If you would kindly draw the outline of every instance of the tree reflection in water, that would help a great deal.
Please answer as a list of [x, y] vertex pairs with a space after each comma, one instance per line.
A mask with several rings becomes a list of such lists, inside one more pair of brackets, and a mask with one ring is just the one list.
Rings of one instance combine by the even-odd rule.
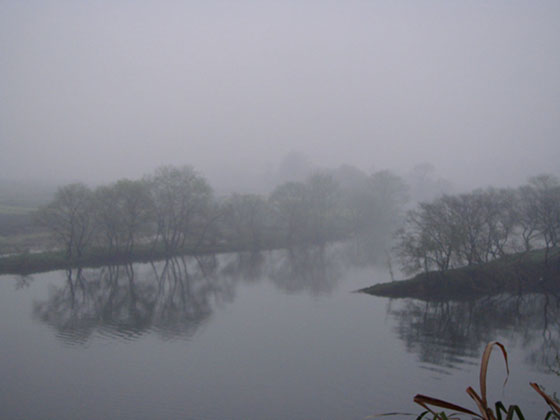
[[58, 336], [71, 343], [85, 343], [94, 333], [131, 339], [150, 331], [155, 331], [164, 339], [192, 336], [202, 324], [208, 320], [216, 306], [233, 300], [236, 285], [240, 282], [254, 283], [269, 278], [279, 288], [290, 293], [309, 293], [313, 295], [323, 295], [332, 293], [342, 274], [340, 249], [336, 247], [315, 247], [279, 251], [230, 254], [219, 257], [209, 256], [174, 258], [163, 262], [140, 265], [108, 266], [98, 269], [75, 269], [66, 271], [66, 280], [63, 286], [51, 290], [47, 300], [34, 302], [34, 316], [54, 328]]
[[397, 320], [396, 332], [406, 345], [407, 351], [418, 354], [421, 361], [431, 365], [448, 368], [455, 368], [471, 359], [476, 363], [482, 347], [488, 342], [498, 339], [506, 339], [512, 343], [518, 343], [524, 348], [527, 362], [543, 371], [549, 371], [555, 366], [560, 349], [560, 299], [558, 295], [543, 292], [514, 295], [504, 294], [463, 301], [430, 302], [408, 299], [401, 302], [391, 302], [388, 312]]
[[151, 264], [151, 268], [139, 275], [133, 266], [109, 266], [93, 270], [74, 269], [66, 271], [66, 281], [63, 287], [52, 290], [48, 301], [34, 303], [34, 316], [55, 328], [61, 338], [72, 343], [85, 342], [95, 332], [127, 338], [132, 338], [153, 330], [166, 339], [192, 336], [201, 324], [209, 318], [214, 304], [231, 300], [233, 296], [233, 284], [216, 275], [217, 263], [214, 255], [200, 258], [174, 258], [161, 263]]
[[[47, 300], [34, 302], [34, 316], [54, 328], [58, 336], [70, 343], [86, 343], [94, 333], [132, 339], [148, 332], [154, 332], [164, 339], [189, 338], [211, 317], [217, 306], [234, 300], [236, 285], [241, 282], [254, 283], [269, 278], [280, 290], [290, 293], [304, 293], [314, 295], [330, 295], [343, 277], [348, 259], [348, 249], [342, 246], [331, 246], [264, 252], [181, 258], [145, 265], [109, 266], [98, 269], [76, 269], [67, 271], [65, 284], [52, 290]], [[559, 369], [557, 359], [560, 349], [560, 297], [556, 293], [532, 293], [504, 294], [453, 301], [428, 302], [411, 299], [390, 301], [388, 312], [396, 320], [395, 331], [410, 353], [416, 353], [428, 369], [448, 370], [458, 368], [465, 363], [477, 364], [481, 349], [487, 342], [497, 339], [509, 341], [509, 346], [518, 345], [523, 347], [527, 362], [544, 371]], [[28, 283], [30, 279], [18, 283]]]
[[333, 247], [317, 246], [319, 247], [294, 248], [286, 250], [275, 261], [271, 261], [270, 267], [268, 275], [275, 285], [280, 289], [288, 293], [298, 293], [307, 292], [314, 296], [323, 295], [330, 295], [334, 290], [342, 275], [342, 269], [337, 247]]
[[231, 278], [234, 282], [243, 281], [250, 283], [256, 283], [264, 278], [265, 263], [267, 259], [264, 252], [241, 252], [233, 255], [233, 257], [230, 261], [226, 262], [220, 271], [221, 275]]

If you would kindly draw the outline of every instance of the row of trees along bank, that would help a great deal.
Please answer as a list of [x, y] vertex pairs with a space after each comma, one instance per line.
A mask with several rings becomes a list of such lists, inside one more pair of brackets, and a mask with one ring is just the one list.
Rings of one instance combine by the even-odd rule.
[[354, 168], [342, 167], [337, 170], [328, 170], [312, 175], [304, 182], [288, 182], [278, 186], [268, 196], [253, 194], [234, 194], [228, 197], [216, 197], [206, 179], [189, 166], [180, 167], [164, 166], [140, 180], [122, 180], [92, 190], [83, 184], [71, 184], [59, 188], [53, 200], [38, 212], [38, 221], [51, 232], [59, 248], [63, 249], [67, 259], [81, 259], [93, 248], [99, 248], [116, 255], [131, 255], [140, 247], [151, 249], [167, 255], [220, 245], [222, 249], [261, 248], [302, 243], [321, 243], [355, 234], [389, 235], [400, 220], [399, 216], [406, 199], [406, 186], [400, 178], [387, 170], [368, 175]]
[[445, 195], [433, 201], [420, 203], [417, 208], [408, 212], [405, 219], [404, 227], [398, 231], [396, 251], [405, 270], [410, 274], [422, 271], [438, 270], [442, 271], [467, 265], [468, 266], [487, 262], [514, 252], [528, 251], [534, 248], [545, 247], [545, 262], [548, 258], [550, 249], [559, 245], [560, 237], [560, 183], [553, 175], [541, 175], [530, 179], [528, 183], [516, 189], [495, 189], [477, 190], [469, 194]]

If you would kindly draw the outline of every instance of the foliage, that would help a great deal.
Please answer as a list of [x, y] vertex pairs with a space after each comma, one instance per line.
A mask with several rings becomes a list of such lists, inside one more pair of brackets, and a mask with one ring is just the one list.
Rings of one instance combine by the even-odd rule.
[[[465, 392], [473, 399], [478, 409], [478, 413], [466, 408], [438, 399], [419, 394], [414, 397], [414, 402], [418, 404], [426, 410], [416, 418], [420, 419], [431, 413], [433, 419], [446, 420], [446, 419], [457, 418], [458, 413], [467, 414], [485, 420], [512, 420], [517, 417], [520, 420], [526, 419], [518, 405], [511, 405], [507, 409], [501, 401], [494, 404], [494, 410], [490, 407], [487, 399], [486, 386], [486, 381], [488, 365], [491, 353], [495, 346], [499, 347], [505, 360], [507, 374], [509, 375], [509, 368], [506, 348], [500, 343], [495, 341], [487, 344], [482, 356], [480, 372], [480, 394], [476, 392], [470, 385]], [[535, 383], [530, 383], [531, 387], [543, 398], [548, 405], [550, 409], [545, 415], [545, 419], [554, 418], [560, 418], [560, 406]], [[431, 407], [442, 408], [448, 410], [453, 410], [452, 414], [434, 411]]]
[[[413, 401], [425, 410], [416, 416], [416, 420], [426, 419], [430, 418], [433, 420], [456, 420], [462, 418], [465, 414], [470, 416], [470, 418], [476, 418], [484, 420], [525, 420], [523, 413], [518, 405], [511, 405], [507, 408], [502, 402], [498, 401], [491, 407], [487, 398], [487, 392], [486, 382], [489, 359], [492, 351], [494, 347], [498, 347], [504, 357], [507, 375], [504, 384], [506, 384], [509, 374], [508, 356], [504, 345], [496, 341], [487, 344], [482, 356], [479, 378], [480, 393], [470, 386], [466, 390], [467, 394], [472, 398], [476, 405], [478, 412], [447, 401], [420, 394], [415, 395]], [[537, 383], [530, 383], [530, 386], [542, 397], [549, 407], [549, 411], [545, 414], [544, 419], [560, 419], [560, 405], [547, 394], [543, 390]], [[405, 415], [414, 416], [413, 414], [407, 413], [386, 413], [372, 417], [384, 417], [396, 415]], [[439, 409], [450, 410], [452, 412], [439, 411]]]

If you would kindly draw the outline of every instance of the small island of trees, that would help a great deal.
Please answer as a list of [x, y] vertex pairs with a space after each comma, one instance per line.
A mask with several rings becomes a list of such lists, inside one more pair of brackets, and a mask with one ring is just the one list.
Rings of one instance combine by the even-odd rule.
[[559, 245], [560, 235], [560, 182], [552, 175], [541, 175], [530, 178], [529, 183], [516, 189], [500, 189], [490, 188], [457, 195], [444, 195], [433, 201], [420, 203], [417, 208], [408, 212], [402, 228], [397, 232], [397, 242], [396, 251], [406, 271], [411, 274], [421, 271], [444, 271], [455, 268], [483, 264], [513, 253], [526, 252], [536, 248], [544, 248], [544, 261], [547, 262], [551, 250]]

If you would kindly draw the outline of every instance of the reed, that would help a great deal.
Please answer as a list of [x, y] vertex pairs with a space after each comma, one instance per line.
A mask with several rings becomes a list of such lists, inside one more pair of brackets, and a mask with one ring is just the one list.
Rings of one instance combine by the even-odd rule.
[[[452, 420], [461, 419], [464, 415], [468, 415], [472, 418], [487, 420], [526, 420], [521, 408], [517, 405], [511, 405], [507, 407], [500, 401], [494, 403], [492, 407], [487, 400], [486, 383], [488, 364], [492, 350], [496, 347], [500, 349], [505, 361], [506, 373], [505, 385], [509, 375], [508, 355], [504, 345], [496, 341], [487, 344], [482, 356], [479, 376], [480, 386], [479, 393], [470, 385], [466, 390], [467, 394], [472, 398], [476, 406], [477, 412], [450, 402], [417, 393], [413, 401], [425, 410], [417, 416], [416, 420], [428, 419], [437, 420]], [[550, 409], [544, 415], [544, 420], [560, 419], [560, 405], [536, 383], [528, 384], [542, 397]], [[383, 417], [409, 413], [387, 413], [376, 417]]]
[[[418, 420], [431, 415], [433, 420], [448, 420], [460, 418], [459, 415], [463, 414], [467, 414], [479, 419], [490, 420], [525, 420], [523, 413], [518, 405], [511, 405], [506, 408], [502, 402], [498, 401], [491, 407], [487, 399], [486, 386], [486, 381], [488, 365], [491, 353], [494, 347], [498, 347], [500, 349], [505, 361], [506, 367], [506, 382], [509, 375], [509, 368], [507, 352], [503, 344], [496, 341], [487, 344], [482, 356], [479, 378], [480, 382], [480, 393], [476, 392], [473, 387], [469, 386], [466, 390], [467, 394], [473, 399], [478, 409], [478, 413], [468, 409], [449, 402], [418, 394], [414, 398], [414, 402], [418, 404], [426, 410], [417, 417]], [[560, 419], [560, 407], [537, 383], [530, 383], [530, 385], [545, 401], [550, 409], [545, 415], [544, 420], [555, 419]], [[435, 411], [432, 407], [441, 408], [454, 411], [450, 414], [447, 414], [443, 411], [439, 412]]]

